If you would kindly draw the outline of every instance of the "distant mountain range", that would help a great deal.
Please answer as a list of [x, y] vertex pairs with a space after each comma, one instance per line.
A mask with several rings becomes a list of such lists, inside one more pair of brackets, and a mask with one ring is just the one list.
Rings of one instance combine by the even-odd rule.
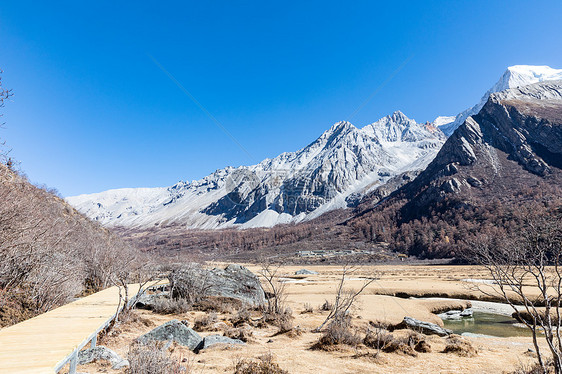
[[273, 159], [267, 159], [256, 165], [221, 169], [197, 182], [181, 182], [168, 188], [136, 189], [118, 189], [90, 195], [83, 195], [66, 199], [74, 206], [92, 219], [111, 226], [148, 227], [156, 225], [183, 224], [191, 228], [221, 228], [237, 225], [244, 227], [268, 227], [280, 223], [295, 222], [314, 217], [332, 209], [346, 207], [367, 192], [383, 184], [396, 175], [413, 170], [423, 170], [438, 152], [446, 138], [440, 130], [430, 124], [418, 124], [400, 112], [396, 112], [360, 129], [347, 122], [336, 123], [313, 142], [299, 151], [284, 153]]
[[[167, 188], [140, 188], [120, 189], [66, 198], [80, 212], [105, 225], [138, 228], [173, 225], [199, 229], [269, 227], [282, 223], [299, 222], [315, 218], [331, 210], [355, 206], [367, 197], [376, 203], [416, 177], [420, 173], [430, 176], [437, 160], [458, 155], [469, 148], [467, 137], [458, 140], [457, 132], [465, 132], [473, 120], [470, 116], [478, 113], [489, 102], [500, 100], [502, 94], [492, 95], [493, 100], [488, 100], [493, 93], [516, 87], [535, 87], [533, 83], [562, 79], [562, 71], [543, 66], [520, 66], [509, 67], [497, 83], [485, 93], [480, 103], [454, 117], [441, 116], [431, 123], [420, 124], [398, 111], [362, 128], [358, 128], [347, 122], [338, 122], [313, 142], [299, 151], [284, 153], [273, 159], [267, 159], [256, 165], [224, 168], [198, 181], [182, 182]], [[454, 178], [443, 181], [443, 188], [451, 190], [466, 188], [483, 182], [478, 177], [462, 179]], [[540, 170], [540, 162], [528, 161], [528, 167]], [[527, 153], [520, 151], [517, 156], [524, 160]], [[543, 85], [537, 95], [545, 95]], [[514, 90], [502, 95], [515, 95]]]

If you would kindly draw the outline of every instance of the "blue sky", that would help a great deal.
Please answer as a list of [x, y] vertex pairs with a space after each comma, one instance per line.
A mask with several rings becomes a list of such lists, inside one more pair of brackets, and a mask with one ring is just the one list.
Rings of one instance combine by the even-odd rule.
[[[439, 115], [454, 115], [477, 102], [510, 64], [540, 64], [562, 69], [562, 1], [487, 1], [361, 1], [253, 2], [231, 1], [125, 2], [110, 1], [4, 2], [0, 8], [0, 62], [4, 85], [14, 90], [14, 97], [3, 110], [6, 128], [0, 132], [32, 181], [57, 188], [64, 196], [103, 191], [110, 188], [168, 186], [180, 180], [196, 180], [222, 167], [256, 163], [265, 158], [306, 146], [334, 123], [345, 119], [360, 127], [398, 109], [419, 122], [433, 119]], [[183, 85], [248, 151], [248, 155], [204, 113], [155, 63], [151, 56]], [[373, 98], [351, 119], [351, 114], [374, 92]]]

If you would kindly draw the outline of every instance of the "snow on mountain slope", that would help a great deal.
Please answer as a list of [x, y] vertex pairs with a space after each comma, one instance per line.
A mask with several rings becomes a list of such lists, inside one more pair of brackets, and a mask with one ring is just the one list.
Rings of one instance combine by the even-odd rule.
[[490, 94], [506, 90], [507, 89], [519, 87], [541, 82], [546, 81], [562, 79], [562, 69], [554, 69], [548, 66], [515, 65], [508, 68], [496, 84], [485, 93], [478, 104], [458, 114], [454, 120], [447, 123], [441, 122], [438, 126], [444, 132], [446, 136], [450, 136], [469, 116], [477, 114], [482, 108], [489, 98]]
[[431, 124], [418, 124], [400, 112], [396, 112], [360, 129], [347, 122], [336, 123], [313, 142], [299, 151], [284, 153], [272, 159], [267, 159], [256, 165], [224, 168], [198, 181], [182, 182], [167, 188], [117, 189], [94, 194], [69, 197], [68, 202], [91, 218], [109, 226], [148, 227], [156, 225], [180, 224], [190, 228], [211, 229], [235, 226], [244, 228], [253, 227], [268, 227], [281, 223], [296, 222], [311, 218], [330, 210], [347, 206], [350, 197], [363, 194], [383, 184], [389, 179], [406, 171], [421, 170], [433, 159], [446, 139], [442, 132]]
[[456, 116], [439, 116], [431, 123], [435, 126], [439, 128], [452, 122], [455, 121]]

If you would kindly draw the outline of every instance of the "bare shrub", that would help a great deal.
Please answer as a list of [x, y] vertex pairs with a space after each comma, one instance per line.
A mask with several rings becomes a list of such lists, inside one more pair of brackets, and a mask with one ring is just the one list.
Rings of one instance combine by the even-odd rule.
[[385, 329], [379, 328], [371, 329], [370, 328], [362, 342], [365, 346], [389, 353], [396, 352], [406, 354], [412, 356], [417, 356], [416, 352], [425, 353], [431, 352], [431, 346], [427, 341], [425, 335], [415, 332], [408, 332], [406, 336], [396, 337]]
[[176, 299], [168, 297], [161, 297], [156, 299], [152, 305], [152, 309], [155, 313], [162, 314], [180, 314], [185, 313], [191, 310], [191, 306], [187, 300], [182, 298], [176, 298]]
[[[0, 163], [5, 164], [11, 169], [13, 163], [11, 159], [8, 157], [9, 151], [5, 149], [5, 142], [0, 137]], [[0, 108], [4, 107], [4, 101], [8, 100], [13, 94], [12, 89], [5, 89], [2, 85], [2, 79], [1, 75], [3, 72], [0, 68]], [[4, 123], [0, 123], [0, 127], [2, 127]], [[3, 114], [0, 114], [1, 118]]]
[[333, 305], [330, 301], [326, 300], [325, 301], [319, 308], [320, 311], [331, 311], [333, 309]]
[[347, 323], [349, 313], [356, 301], [358, 296], [373, 282], [376, 281], [374, 277], [365, 279], [362, 286], [358, 290], [346, 289], [345, 287], [346, 277], [356, 272], [359, 268], [346, 264], [343, 268], [342, 274], [336, 290], [335, 300], [330, 311], [330, 312], [324, 321], [316, 330], [317, 332], [321, 331], [324, 326], [328, 324], [330, 325], [334, 323], [344, 327]]
[[[541, 367], [538, 362], [533, 363], [535, 364], [528, 364], [526, 365], [521, 363], [518, 367], [512, 374], [544, 374], [544, 368]], [[551, 373], [553, 368], [553, 365], [552, 360], [547, 360], [545, 363], [547, 369], [547, 373]]]
[[211, 325], [216, 324], [214, 323], [218, 322], [218, 317], [216, 313], [212, 312], [211, 313], [196, 317], [194, 323], [193, 329], [197, 331], [205, 331], [209, 329]]
[[394, 339], [393, 335], [386, 330], [378, 328], [374, 329], [369, 329], [362, 343], [368, 347], [373, 348], [379, 350], [384, 350]]
[[238, 339], [244, 342], [248, 342], [252, 340], [253, 334], [252, 330], [248, 328], [241, 327], [237, 327], [235, 328], [231, 328], [227, 329], [224, 333], [224, 336], [226, 336], [233, 339]]
[[[25, 178], [0, 164], [0, 242], [0, 293], [23, 290], [31, 297], [26, 307], [33, 313], [42, 313], [67, 302], [83, 291], [85, 287], [96, 291], [98, 287], [110, 285], [112, 282], [91, 282], [89, 256], [99, 248], [108, 247], [115, 257], [126, 258], [126, 245], [111, 233], [81, 215], [60, 198], [44, 189], [37, 188], [28, 182]], [[113, 266], [104, 273], [113, 275], [117, 272], [130, 274], [129, 261], [119, 261], [119, 266]], [[0, 308], [6, 305], [6, 300], [0, 299]], [[134, 258], [135, 252], [131, 249], [130, 253]]]
[[473, 357], [478, 353], [476, 348], [467, 340], [457, 335], [452, 335], [446, 338], [446, 346], [442, 353], [453, 353], [463, 357]]
[[237, 311], [237, 313], [232, 316], [231, 315], [230, 321], [235, 327], [238, 326], [242, 325], [246, 323], [250, 324], [252, 320], [251, 317], [251, 311], [244, 307]]
[[140, 315], [137, 311], [138, 310], [131, 309], [126, 312], [121, 314], [120, 317], [121, 322], [124, 323], [128, 324], [132, 324], [136, 323], [141, 324], [147, 327], [151, 327], [155, 325], [155, 323], [151, 321], [151, 320]]
[[301, 314], [305, 314], [314, 313], [314, 308], [310, 303], [306, 303], [305, 302], [303, 312], [302, 310]]
[[291, 310], [288, 309], [283, 313], [268, 315], [264, 315], [264, 320], [278, 328], [276, 335], [286, 333], [293, 330], [293, 318]]
[[332, 322], [327, 326], [319, 340], [312, 347], [312, 349], [331, 350], [334, 346], [341, 345], [358, 346], [362, 341], [360, 335], [352, 327], [349, 323], [339, 324], [341, 323]]
[[33, 312], [33, 301], [25, 290], [20, 290], [13, 289], [5, 291], [0, 291], [0, 328], [3, 327], [12, 325], [29, 318], [31, 318], [37, 314]]
[[203, 298], [195, 304], [193, 305], [193, 309], [206, 312], [213, 311], [221, 313], [232, 313], [236, 311], [244, 308], [243, 301], [235, 299], [226, 297], [214, 296], [209, 296]]
[[136, 344], [130, 347], [127, 357], [130, 365], [127, 371], [128, 374], [172, 374], [189, 373], [188, 368], [182, 365], [179, 360], [173, 358], [164, 347], [162, 343], [151, 342], [146, 344]]
[[264, 290], [267, 298], [267, 304], [262, 317], [263, 322], [271, 324], [279, 328], [276, 334], [282, 334], [293, 330], [293, 321], [292, 310], [286, 304], [287, 293], [286, 290], [286, 283], [282, 282], [280, 278], [280, 273], [281, 263], [274, 264], [268, 260], [262, 260], [261, 264], [261, 274], [265, 281], [265, 286]]
[[271, 354], [266, 354], [268, 355], [261, 356], [256, 360], [242, 359], [235, 363], [234, 374], [288, 374], [288, 371], [282, 369], [275, 361]]

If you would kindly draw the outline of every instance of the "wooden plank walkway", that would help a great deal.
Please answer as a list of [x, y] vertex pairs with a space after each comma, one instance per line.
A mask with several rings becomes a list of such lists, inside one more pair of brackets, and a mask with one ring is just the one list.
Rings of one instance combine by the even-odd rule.
[[[78, 348], [88, 343], [90, 336], [115, 316], [119, 301], [119, 292], [117, 287], [111, 287], [15, 325], [0, 330], [0, 373], [5, 374], [44, 374], [55, 374], [55, 368]], [[139, 284], [129, 285], [129, 292], [130, 298], [139, 292]], [[167, 281], [157, 283], [164, 285]], [[148, 286], [156, 285], [152, 283]]]

